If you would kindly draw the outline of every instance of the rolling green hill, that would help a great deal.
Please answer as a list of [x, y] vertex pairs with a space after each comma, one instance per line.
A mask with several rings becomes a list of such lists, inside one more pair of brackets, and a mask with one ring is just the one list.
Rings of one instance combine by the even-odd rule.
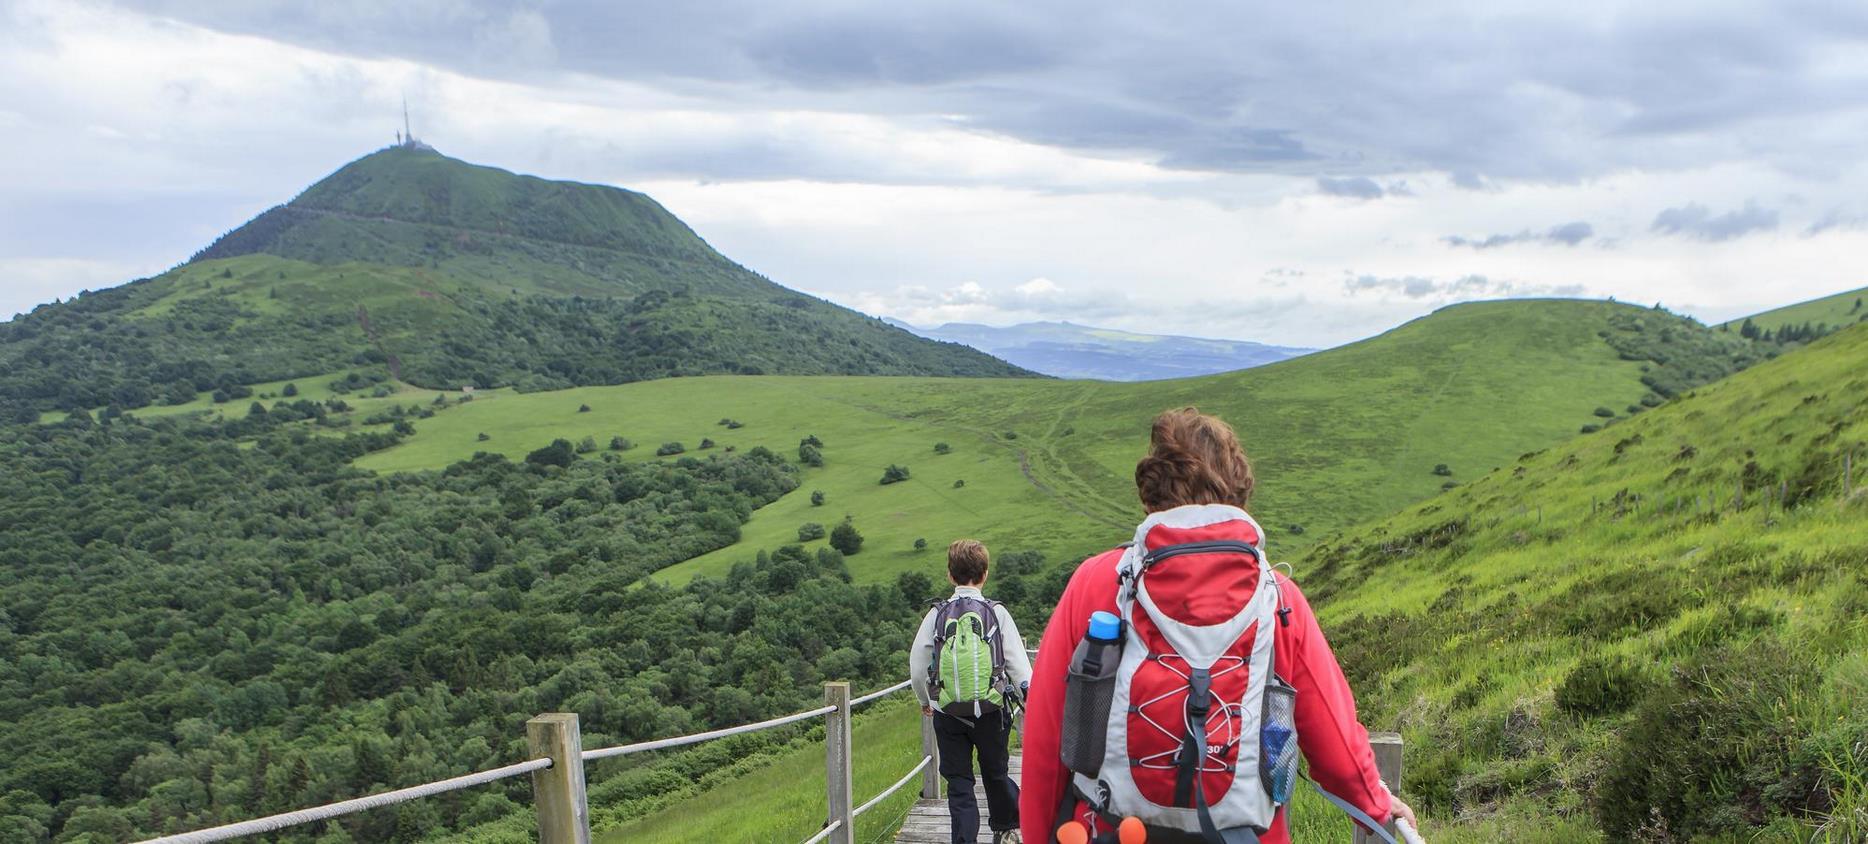
[[[1868, 833], [1868, 583], [1868, 328], [1854, 328], [1694, 392], [1675, 403], [1548, 449], [1526, 453], [1468, 483], [1309, 549], [1292, 562], [1357, 690], [1362, 720], [1374, 729], [1400, 729], [1408, 747], [1403, 793], [1424, 816], [1429, 840], [1459, 844], [1504, 841], [1854, 842]], [[736, 812], [723, 795], [743, 796], [751, 804], [812, 801], [810, 784], [745, 780], [661, 809], [617, 833]], [[1295, 807], [1300, 840], [1347, 840], [1347, 822], [1306, 794]], [[912, 758], [914, 738], [906, 733], [872, 745], [880, 756]], [[796, 766], [822, 757], [812, 746], [794, 752]], [[786, 832], [809, 833], [805, 818]]]
[[169, 273], [47, 306], [0, 325], [0, 420], [27, 420], [49, 410], [184, 404], [215, 390], [369, 367], [425, 388], [513, 386], [533, 390], [713, 373], [1022, 376], [1030, 373], [958, 344], [934, 342], [771, 282], [721, 256], [672, 215], [643, 195], [613, 188], [542, 180], [460, 162], [427, 150], [392, 147], [349, 164], [293, 199], [230, 233]]
[[1778, 308], [1722, 324], [1725, 329], [1737, 330], [1747, 319], [1760, 329], [1776, 331], [1787, 326], [1825, 326], [1831, 330], [1868, 320], [1868, 305], [1863, 304], [1868, 298], [1868, 288], [1861, 288]]
[[[680, 441], [691, 450], [707, 437], [723, 448], [761, 445], [790, 456], [807, 435], [822, 439], [824, 467], [805, 467], [801, 489], [754, 513], [739, 543], [671, 568], [663, 577], [676, 583], [698, 574], [724, 574], [734, 562], [796, 540], [802, 523], [833, 524], [849, 514], [870, 540], [851, 566], [859, 580], [876, 582], [935, 562], [938, 549], [955, 536], [976, 535], [1005, 550], [1039, 550], [1054, 560], [1117, 541], [1139, 517], [1130, 479], [1152, 416], [1164, 408], [1192, 404], [1225, 417], [1239, 428], [1261, 476], [1257, 508], [1282, 554], [1302, 548], [1318, 537], [1478, 476], [1522, 453], [1659, 402], [1659, 395], [1725, 373], [1756, 358], [1751, 345], [1666, 313], [1604, 302], [1543, 300], [1453, 306], [1370, 340], [1247, 371], [1193, 379], [1143, 383], [875, 378], [698, 378], [528, 394], [497, 393], [419, 425], [416, 436], [359, 463], [377, 471], [437, 468], [485, 449], [519, 457], [560, 437], [603, 444], [620, 435], [644, 447], [622, 453], [625, 460], [652, 460], [659, 444]], [[909, 481], [883, 486], [877, 482], [890, 463], [910, 468]], [[824, 506], [810, 504], [813, 489], [826, 493]], [[730, 417], [745, 426], [729, 430], [717, 423]], [[926, 539], [933, 550], [914, 551], [915, 539]]]

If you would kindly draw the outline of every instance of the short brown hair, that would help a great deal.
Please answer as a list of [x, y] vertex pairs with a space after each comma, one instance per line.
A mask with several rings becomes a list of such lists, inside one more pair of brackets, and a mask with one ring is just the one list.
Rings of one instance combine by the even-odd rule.
[[983, 543], [972, 539], [961, 539], [952, 543], [948, 550], [948, 570], [951, 578], [957, 584], [963, 585], [978, 584], [984, 580], [989, 564], [989, 554]]
[[1191, 504], [1222, 504], [1247, 507], [1255, 482], [1249, 461], [1233, 429], [1221, 419], [1201, 413], [1192, 406], [1162, 412], [1153, 421], [1149, 454], [1136, 465], [1135, 476], [1138, 494], [1148, 513]]

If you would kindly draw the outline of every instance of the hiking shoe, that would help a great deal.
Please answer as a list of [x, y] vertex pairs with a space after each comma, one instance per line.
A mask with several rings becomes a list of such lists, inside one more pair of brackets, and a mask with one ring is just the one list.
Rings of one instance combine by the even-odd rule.
[[1022, 840], [1019, 831], [1015, 829], [1007, 830], [995, 831], [993, 835], [993, 844], [1021, 844]]

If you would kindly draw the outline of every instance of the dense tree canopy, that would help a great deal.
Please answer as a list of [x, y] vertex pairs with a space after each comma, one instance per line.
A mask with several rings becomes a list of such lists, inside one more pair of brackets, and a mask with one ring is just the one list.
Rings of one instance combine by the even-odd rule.
[[[678, 590], [636, 584], [644, 573], [733, 542], [751, 510], [796, 487], [791, 462], [763, 450], [645, 463], [559, 457], [518, 463], [484, 453], [440, 472], [378, 477], [347, 468], [350, 458], [395, 442], [391, 433], [333, 437], [266, 414], [224, 423], [119, 418], [4, 429], [0, 483], [0, 721], [0, 742], [19, 760], [0, 771], [0, 838], [40, 842], [89, 830], [99, 841], [175, 831], [463, 773], [520, 758], [524, 717], [557, 708], [580, 713], [589, 742], [627, 741], [740, 722], [806, 706], [826, 672], [869, 684], [894, 676], [923, 598], [895, 587], [852, 587], [839, 552], [785, 547]], [[471, 794], [404, 811], [366, 813], [340, 826], [355, 841], [389, 840], [499, 816], [511, 804], [477, 803]]]

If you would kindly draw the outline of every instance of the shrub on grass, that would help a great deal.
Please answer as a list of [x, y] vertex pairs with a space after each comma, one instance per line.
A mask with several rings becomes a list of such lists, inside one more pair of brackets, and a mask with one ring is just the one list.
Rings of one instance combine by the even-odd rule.
[[1023, 550], [1001, 554], [993, 567], [999, 572], [1006, 575], [1034, 573], [1041, 569], [1044, 557], [1042, 552], [1034, 550]]
[[287, 398], [296, 397], [300, 392], [294, 383], [287, 383], [282, 390], [282, 396]]
[[914, 542], [914, 550], [918, 551], [922, 551], [926, 550], [928, 544], [926, 538], [917, 538]]
[[533, 451], [526, 456], [525, 463], [543, 466], [557, 466], [562, 467], [569, 466], [575, 458], [573, 445], [568, 440], [560, 438], [554, 440], [551, 444]]
[[810, 502], [812, 506], [821, 506], [825, 503], [826, 497], [824, 492], [820, 490], [813, 490], [810, 496]]
[[847, 518], [830, 532], [829, 545], [845, 556], [852, 556], [858, 553], [862, 546], [864, 538], [853, 525], [852, 521]]
[[813, 522], [803, 524], [798, 529], [797, 533], [799, 542], [805, 542], [823, 538], [826, 536], [826, 530], [822, 524]]
[[586, 454], [595, 452], [598, 448], [597, 443], [593, 436], [586, 436], [580, 441], [576, 447], [577, 454]]
[[820, 467], [824, 465], [820, 448], [807, 442], [800, 445], [798, 450], [799, 462], [807, 466]]
[[950, 453], [951, 449], [950, 445], [945, 442], [937, 442], [933, 447], [934, 454], [941, 455]]
[[491, 439], [490, 435], [484, 432], [480, 432], [477, 436], [477, 440], [481, 442], [489, 441]]
[[698, 449], [703, 450], [710, 449], [715, 447], [715, 442], [709, 438], [703, 438], [698, 447]]
[[908, 467], [890, 464], [885, 470], [879, 482], [882, 486], [904, 481], [910, 478]]
[[1594, 433], [1601, 430], [1601, 426], [1596, 424], [1586, 424], [1580, 427], [1580, 433], [1585, 434]]
[[1582, 717], [1591, 718], [1624, 712], [1638, 703], [1647, 690], [1648, 682], [1639, 669], [1622, 660], [1586, 657], [1572, 669], [1555, 692], [1555, 704], [1559, 710]]
[[1595, 416], [1603, 418], [1612, 418], [1616, 415], [1613, 410], [1605, 406], [1599, 406], [1592, 411]]
[[951, 488], [958, 489], [965, 487], [965, 481], [962, 479], [956, 479], [953, 484]]
[[1435, 465], [1431, 473], [1438, 476], [1451, 476], [1452, 472], [1448, 464], [1441, 463]]
[[579, 413], [588, 413], [592, 411], [591, 407], [587, 404], [580, 404], [580, 405], [577, 411]]
[[608, 444], [611, 451], [625, 451], [634, 447], [633, 442], [626, 438], [621, 436], [613, 436]]
[[685, 452], [685, 446], [679, 442], [668, 442], [659, 446], [656, 452], [656, 456], [667, 456], [680, 454]]
[[1596, 816], [1609, 839], [1685, 841], [1764, 826], [1772, 817], [1798, 813], [1806, 795], [1796, 795], [1794, 757], [1803, 728], [1788, 717], [1791, 703], [1811, 691], [1810, 660], [1771, 640], [1709, 650], [1675, 670], [1672, 681], [1654, 690], [1638, 705], [1634, 722], [1620, 737], [1598, 786]]

